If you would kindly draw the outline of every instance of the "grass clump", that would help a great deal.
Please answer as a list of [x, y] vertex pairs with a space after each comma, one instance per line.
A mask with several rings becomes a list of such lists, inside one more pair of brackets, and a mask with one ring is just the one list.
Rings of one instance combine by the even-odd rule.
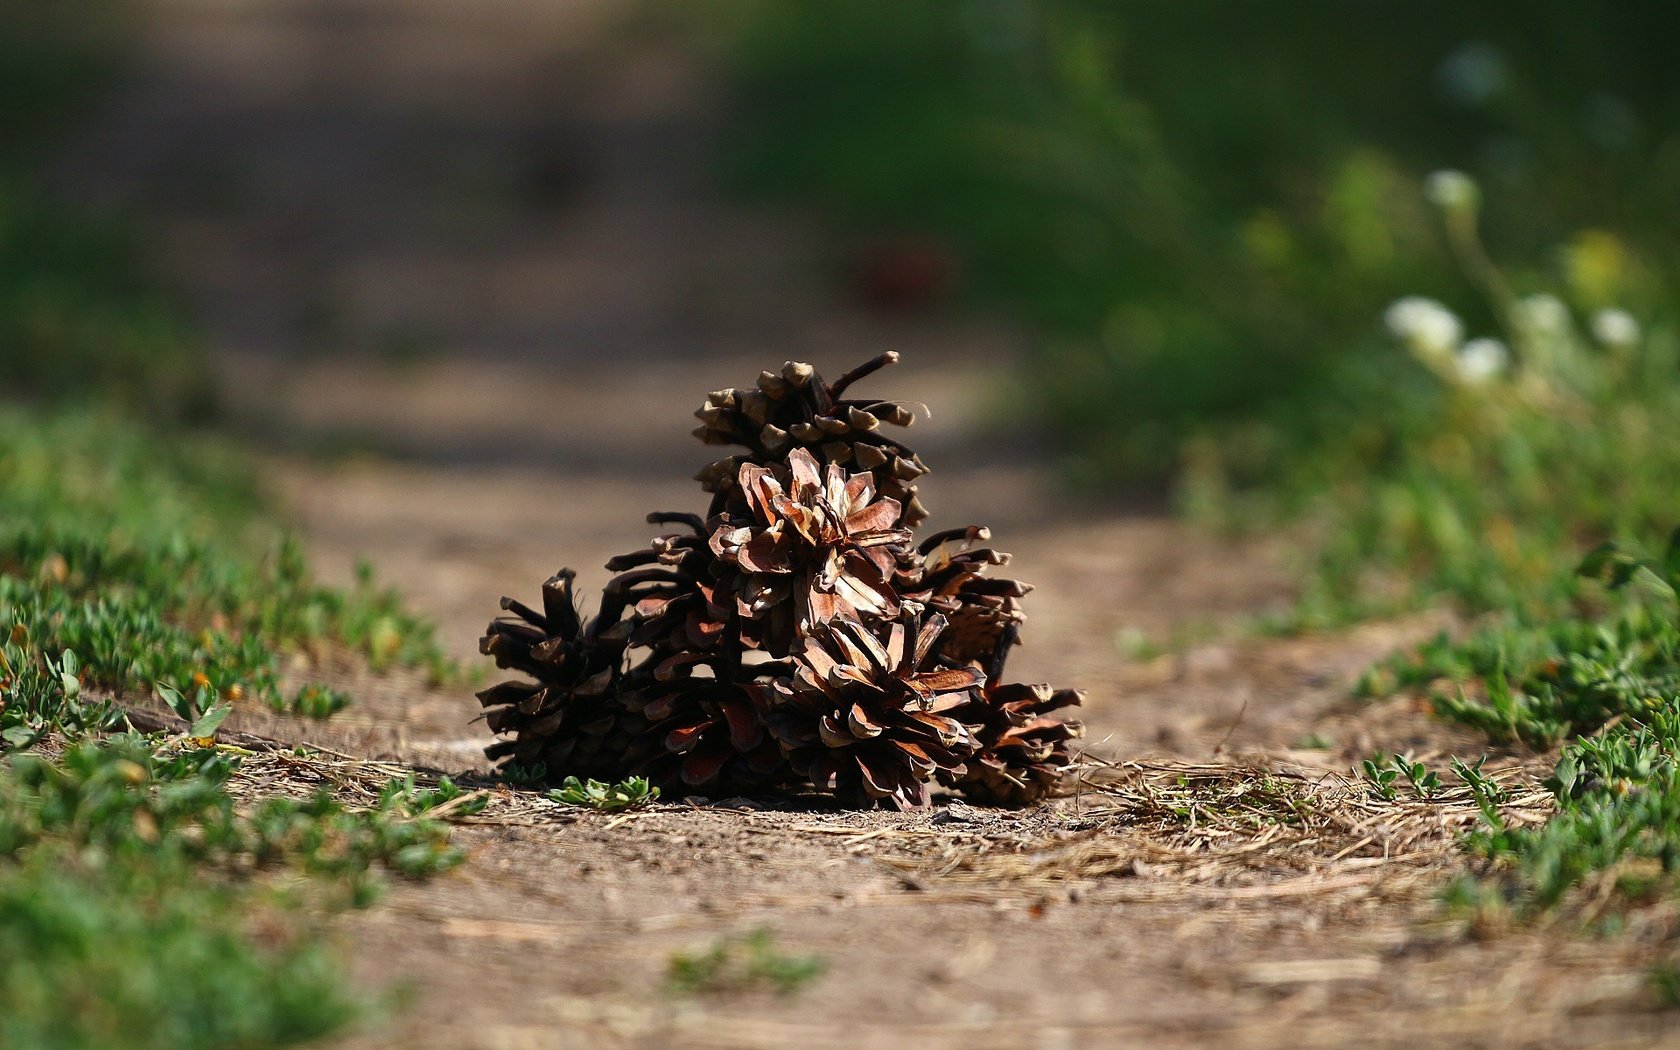
[[774, 935], [768, 928], [759, 928], [743, 935], [718, 939], [700, 952], [677, 952], [670, 957], [667, 974], [668, 987], [676, 994], [686, 995], [742, 992], [766, 988], [780, 995], [792, 995], [820, 977], [826, 969], [826, 963], [819, 956], [787, 954], [776, 945]]
[[128, 866], [114, 871], [65, 870], [57, 858], [44, 855], [12, 866], [0, 878], [0, 996], [8, 1006], [0, 1018], [0, 1044], [46, 1050], [191, 1050], [234, 1046], [260, 1048], [302, 1045], [340, 1029], [363, 1013], [343, 979], [342, 970], [313, 933], [292, 927], [283, 907], [254, 903], [242, 893], [153, 878]]
[[[1641, 559], [1614, 545], [1598, 549], [1581, 566], [1583, 574], [1607, 580], [1606, 607], [1535, 625], [1496, 623], [1457, 645], [1441, 639], [1409, 662], [1389, 668], [1397, 680], [1417, 682], [1439, 676], [1456, 684], [1433, 697], [1439, 715], [1484, 731], [1497, 740], [1539, 747], [1562, 746], [1547, 786], [1556, 797], [1556, 814], [1541, 826], [1507, 827], [1493, 805], [1482, 806], [1486, 826], [1469, 836], [1469, 848], [1496, 863], [1497, 898], [1525, 914], [1559, 905], [1576, 888], [1592, 882], [1609, 890], [1604, 897], [1627, 905], [1672, 894], [1680, 885], [1680, 673], [1680, 534], [1675, 533], [1661, 558]], [[1486, 887], [1460, 891], [1468, 900], [1485, 901]]]
[[1367, 694], [1453, 683], [1449, 689], [1433, 688], [1432, 701], [1438, 715], [1483, 731], [1495, 741], [1546, 748], [1594, 731], [1615, 719], [1643, 720], [1662, 710], [1670, 698], [1680, 695], [1680, 626], [1674, 614], [1680, 570], [1670, 567], [1680, 555], [1680, 533], [1674, 534], [1662, 562], [1637, 560], [1612, 544], [1599, 549], [1583, 563], [1578, 577], [1608, 577], [1610, 592], [1580, 606], [1575, 613], [1538, 622], [1507, 616], [1458, 641], [1443, 633], [1414, 653], [1395, 657], [1367, 674], [1360, 689]]
[[1611, 878], [1616, 896], [1630, 903], [1673, 892], [1680, 869], [1680, 767], [1675, 759], [1680, 742], [1680, 699], [1672, 695], [1644, 723], [1577, 740], [1566, 747], [1548, 784], [1558, 799], [1558, 814], [1542, 826], [1526, 828], [1493, 827], [1474, 833], [1468, 842], [1473, 851], [1508, 865], [1503, 875], [1508, 897], [1523, 910], [1542, 909], [1559, 903], [1567, 892], [1597, 875]]
[[[425, 878], [460, 862], [445, 825], [424, 815], [432, 803], [409, 784], [395, 784], [370, 811], [350, 810], [323, 792], [306, 798], [267, 797], [246, 811], [234, 789], [242, 757], [224, 749], [128, 734], [58, 738], [47, 753], [9, 753], [0, 764], [0, 1002], [0, 1044], [19, 1047], [120, 1048], [279, 1047], [311, 1042], [365, 1013], [324, 939], [319, 920], [327, 913], [373, 900], [383, 873]], [[5, 711], [31, 707], [31, 689], [14, 679], [4, 694]], [[74, 691], [62, 688], [55, 700], [61, 711], [76, 707]], [[305, 882], [273, 878], [288, 873], [311, 875]]]
[[389, 782], [368, 809], [349, 808], [326, 791], [262, 796], [276, 785], [241, 782], [245, 754], [210, 744], [227, 704], [216, 704], [178, 740], [109, 731], [121, 724], [120, 710], [83, 693], [75, 654], [51, 658], [10, 639], [0, 651], [0, 1002], [0, 1045], [52, 1048], [160, 1048], [281, 1047], [311, 1042], [369, 1013], [326, 942], [322, 919], [336, 911], [373, 902], [385, 877], [424, 878], [449, 870], [463, 859], [441, 818], [480, 810], [486, 801], [446, 780], [426, 789], [408, 779]]
[[312, 683], [283, 694], [280, 679], [281, 658], [288, 653], [320, 658], [337, 645], [352, 649], [378, 668], [401, 664], [428, 666], [437, 678], [450, 671], [426, 624], [403, 609], [394, 592], [376, 587], [366, 573], [349, 592], [323, 587], [311, 578], [297, 543], [262, 519], [263, 500], [250, 480], [251, 464], [240, 455], [197, 438], [163, 433], [104, 412], [0, 406], [0, 499], [11, 511], [0, 525], [0, 624], [44, 653], [73, 649], [84, 658], [80, 674], [88, 684], [123, 692], [146, 692], [158, 681], [228, 699], [247, 698], [318, 718], [344, 706], [344, 696]]

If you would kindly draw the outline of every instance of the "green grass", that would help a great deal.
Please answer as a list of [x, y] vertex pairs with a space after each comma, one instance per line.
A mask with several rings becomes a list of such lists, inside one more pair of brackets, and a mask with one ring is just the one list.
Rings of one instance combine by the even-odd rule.
[[127, 694], [146, 694], [158, 683], [323, 717], [344, 704], [343, 696], [311, 683], [282, 694], [279, 673], [288, 654], [319, 659], [338, 646], [360, 653], [376, 669], [401, 664], [427, 666], [440, 680], [450, 672], [425, 623], [404, 611], [393, 592], [375, 587], [367, 576], [353, 590], [339, 591], [313, 582], [296, 542], [269, 523], [250, 459], [207, 436], [163, 432], [103, 410], [0, 407], [0, 501], [10, 512], [0, 524], [0, 624], [48, 654], [71, 649], [83, 656], [86, 683]]
[[1267, 488], [1243, 491], [1233, 484], [1218, 448], [1209, 446], [1186, 476], [1186, 501], [1195, 518], [1230, 528], [1268, 528], [1304, 518], [1309, 536], [1301, 603], [1275, 626], [1318, 628], [1399, 612], [1445, 597], [1470, 613], [1500, 611], [1537, 621], [1585, 600], [1570, 570], [1584, 545], [1654, 535], [1669, 522], [1680, 473], [1680, 335], [1663, 321], [1607, 309], [1584, 315], [1569, 304], [1580, 297], [1566, 288], [1517, 293], [1512, 278], [1491, 262], [1479, 238], [1478, 188], [1457, 172], [1431, 178], [1446, 232], [1495, 321], [1477, 329], [1437, 302], [1413, 298], [1395, 302], [1386, 315], [1395, 342], [1410, 354], [1412, 377], [1382, 390], [1375, 384], [1323, 416], [1341, 436], [1338, 448], [1299, 458]]
[[449, 674], [427, 627], [366, 577], [348, 592], [314, 583], [296, 543], [271, 522], [250, 458], [221, 440], [124, 415], [109, 398], [72, 399], [0, 408], [0, 643], [0, 1019], [0, 1045], [43, 1048], [260, 1047], [299, 1045], [378, 1013], [377, 1002], [351, 985], [325, 931], [330, 913], [371, 903], [384, 877], [426, 877], [460, 862], [443, 823], [423, 815], [460, 796], [459, 788], [393, 783], [371, 810], [354, 811], [324, 792], [302, 799], [233, 791], [241, 762], [237, 752], [123, 734], [119, 701], [156, 694], [195, 724], [191, 736], [209, 736], [231, 703], [261, 703], [311, 717], [328, 717], [349, 699], [323, 683], [281, 690], [281, 668], [347, 649], [376, 667], [416, 663]]
[[[86, 727], [112, 727], [111, 708], [82, 699], [69, 656], [50, 663], [8, 644], [0, 696], [0, 967], [0, 1045], [37, 1048], [146, 1048], [279, 1047], [311, 1041], [372, 1012], [349, 984], [325, 938], [321, 920], [338, 910], [372, 903], [384, 874], [420, 879], [449, 869], [461, 860], [444, 824], [428, 815], [462, 794], [450, 783], [426, 791], [402, 780], [389, 785], [371, 810], [350, 810], [324, 792], [305, 798], [271, 797], [245, 804], [231, 791], [243, 759], [235, 750], [127, 733], [91, 733]], [[46, 753], [16, 750], [17, 743], [47, 745]]]
[[[314, 667], [340, 649], [377, 668], [418, 664], [440, 679], [451, 673], [427, 627], [365, 573], [346, 591], [315, 583], [296, 541], [274, 522], [252, 457], [200, 427], [214, 406], [206, 358], [127, 220], [51, 199], [32, 180], [32, 170], [120, 66], [128, 7], [119, 0], [74, 0], [46, 5], [0, 0], [0, 84], [10, 101], [0, 118], [0, 340], [0, 611], [0, 1046], [52, 1050], [181, 1050], [302, 1045], [379, 1014], [384, 998], [355, 988], [328, 934], [331, 915], [372, 902], [387, 879], [432, 877], [462, 861], [442, 819], [482, 808], [484, 800], [445, 780], [430, 788], [395, 780], [364, 808], [285, 782], [256, 756], [212, 742], [232, 704], [257, 703], [322, 719], [350, 702], [343, 692], [306, 679], [282, 688], [282, 670]], [[184, 738], [144, 737], [126, 729], [122, 702], [158, 695], [192, 725]]]
[[[1539, 747], [1562, 746], [1548, 785], [1556, 797], [1557, 813], [1542, 826], [1508, 827], [1491, 804], [1483, 807], [1487, 826], [1469, 837], [1468, 848], [1493, 863], [1489, 879], [1463, 883], [1454, 893], [1460, 901], [1482, 907], [1497, 906], [1528, 916], [1582, 898], [1577, 892], [1590, 885], [1604, 890], [1586, 897], [1622, 908], [1673, 898], [1680, 885], [1680, 599], [1680, 537], [1677, 531], [1662, 557], [1641, 560], [1616, 547], [1600, 548], [1582, 566], [1584, 576], [1606, 579], [1610, 587], [1598, 606], [1536, 624], [1508, 620], [1487, 626], [1460, 642], [1438, 639], [1413, 656], [1389, 662], [1371, 684], [1378, 691], [1437, 683], [1433, 700], [1438, 715], [1484, 731], [1495, 741]], [[1384, 771], [1367, 769], [1375, 780]]]
[[672, 955], [668, 963], [667, 984], [672, 993], [683, 995], [735, 993], [767, 988], [781, 995], [791, 995], [817, 980], [828, 967], [820, 957], [787, 954], [776, 945], [773, 933], [768, 928], [759, 928], [745, 934], [717, 939], [705, 949], [698, 951], [680, 951]]

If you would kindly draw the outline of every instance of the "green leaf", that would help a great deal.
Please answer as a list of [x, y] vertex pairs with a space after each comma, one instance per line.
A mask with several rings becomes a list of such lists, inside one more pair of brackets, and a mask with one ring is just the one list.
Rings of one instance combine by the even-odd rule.
[[221, 703], [212, 707], [192, 723], [188, 735], [196, 739], [212, 738], [216, 731], [229, 715], [232, 709], [231, 704]]
[[1680, 597], [1680, 526], [1670, 534], [1663, 560], [1663, 573], [1668, 583]]
[[175, 688], [159, 682], [155, 687], [159, 695], [170, 708], [178, 716], [185, 720], [192, 721], [195, 717], [196, 713], [190, 700]]

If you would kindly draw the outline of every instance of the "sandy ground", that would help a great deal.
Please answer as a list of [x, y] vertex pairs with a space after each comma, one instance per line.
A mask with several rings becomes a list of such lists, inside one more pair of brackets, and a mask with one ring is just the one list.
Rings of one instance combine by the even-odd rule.
[[[1075, 506], [1056, 488], [1055, 465], [1014, 419], [1010, 386], [1020, 338], [985, 318], [876, 312], [850, 301], [807, 224], [727, 201], [711, 188], [719, 96], [690, 48], [619, 0], [151, 0], [133, 87], [64, 167], [67, 189], [148, 214], [207, 331], [235, 423], [273, 451], [275, 477], [326, 575], [344, 580], [362, 557], [438, 622], [445, 646], [466, 660], [502, 593], [528, 597], [562, 563], [600, 584], [604, 560], [647, 540], [646, 511], [703, 506], [690, 474], [707, 456], [686, 434], [702, 396], [793, 357], [834, 373], [888, 348], [906, 363], [870, 380], [873, 391], [931, 406], [909, 437], [936, 471], [922, 486], [936, 526], [986, 522], [1034, 592], [1020, 675], [1085, 688], [1093, 756], [1214, 764], [1209, 791], [1245, 790], [1287, 770], [1310, 795], [1371, 750], [1470, 750], [1404, 699], [1362, 710], [1347, 699], [1348, 685], [1373, 659], [1440, 626], [1433, 618], [1290, 641], [1231, 640], [1230, 624], [1289, 601], [1283, 542], [1217, 540], [1154, 513]], [[1466, 863], [1451, 843], [1466, 814], [1383, 813], [1277, 848], [1275, 826], [1143, 812], [1135, 767], [1115, 789], [1013, 815], [949, 806], [918, 816], [846, 815], [819, 806], [663, 805], [627, 818], [566, 814], [504, 791], [484, 823], [460, 829], [473, 861], [447, 881], [398, 889], [385, 905], [347, 921], [343, 938], [369, 987], [407, 987], [407, 1005], [354, 1047], [1029, 1046], [1658, 1045], [1674, 1017], [1646, 1011], [1637, 946], [1517, 931], [1480, 939], [1441, 917], [1438, 892]], [[360, 700], [330, 731], [335, 747], [445, 770], [481, 768], [484, 738], [469, 691], [345, 671]], [[796, 995], [740, 990], [685, 999], [663, 985], [670, 955], [765, 926], [786, 951], [820, 955], [828, 972]], [[1094, 841], [1118, 859], [1098, 871], [1084, 853], [1021, 876], [975, 858], [1041, 857]], [[1127, 658], [1122, 631], [1159, 639], [1211, 637], [1147, 662]]]

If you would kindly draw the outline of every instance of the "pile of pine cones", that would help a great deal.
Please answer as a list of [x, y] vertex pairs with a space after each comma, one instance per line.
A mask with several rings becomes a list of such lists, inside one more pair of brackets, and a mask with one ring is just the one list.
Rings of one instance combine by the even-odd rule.
[[615, 558], [596, 617], [583, 619], [573, 601], [574, 572], [563, 569], [543, 585], [540, 609], [505, 598], [480, 647], [501, 666], [527, 675], [479, 693], [491, 730], [503, 736], [486, 753], [528, 772], [611, 780], [643, 775], [667, 793], [725, 796], [820, 791], [856, 806], [923, 807], [935, 782], [987, 804], [1024, 804], [1054, 791], [1071, 760], [1069, 744], [1083, 728], [1051, 713], [1082, 702], [1078, 691], [1003, 682], [1005, 658], [1018, 639], [1024, 583], [986, 575], [1009, 557], [983, 545], [989, 531], [975, 526], [915, 539], [911, 531], [927, 517], [914, 483], [927, 469], [915, 452], [881, 432], [883, 423], [907, 427], [915, 417], [900, 403], [845, 397], [853, 383], [898, 359], [889, 352], [828, 383], [807, 363], [762, 373], [756, 388], [715, 391], [698, 412], [702, 441], [747, 450], [708, 465], [696, 477], [713, 496], [708, 514], [655, 513], [647, 520], [670, 529], [644, 549]]

